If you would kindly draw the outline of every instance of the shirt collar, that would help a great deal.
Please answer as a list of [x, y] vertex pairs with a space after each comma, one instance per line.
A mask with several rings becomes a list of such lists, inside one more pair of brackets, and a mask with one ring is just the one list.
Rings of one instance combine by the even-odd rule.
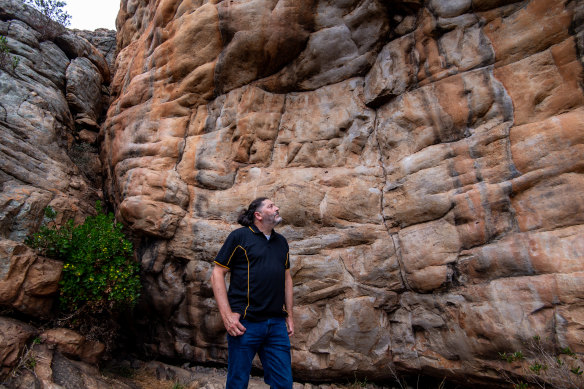
[[[251, 224], [253, 225], [247, 227], [253, 232], [257, 234], [261, 234], [264, 235], [262, 231], [260, 231], [258, 227], [254, 224]], [[276, 233], [275, 229], [272, 229], [271, 237], [270, 239], [274, 237], [276, 234]]]

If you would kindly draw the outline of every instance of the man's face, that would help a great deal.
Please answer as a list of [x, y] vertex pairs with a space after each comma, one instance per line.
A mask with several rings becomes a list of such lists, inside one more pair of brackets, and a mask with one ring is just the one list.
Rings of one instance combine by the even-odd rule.
[[282, 217], [279, 214], [279, 209], [271, 200], [267, 199], [262, 202], [261, 208], [257, 212], [261, 215], [263, 224], [269, 224], [274, 226], [278, 224], [282, 221]]

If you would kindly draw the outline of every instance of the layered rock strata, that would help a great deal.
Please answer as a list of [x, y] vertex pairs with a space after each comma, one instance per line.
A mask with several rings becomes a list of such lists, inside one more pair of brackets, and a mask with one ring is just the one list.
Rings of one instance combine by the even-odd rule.
[[106, 193], [118, 207], [118, 217], [143, 236], [139, 249], [147, 291], [144, 303], [145, 348], [156, 355], [205, 362], [226, 360], [224, 332], [208, 282], [213, 259], [225, 236], [236, 227], [236, 213], [257, 196], [271, 196], [280, 207], [284, 222], [279, 231], [290, 240], [296, 301], [293, 365], [296, 376], [308, 379], [340, 378], [358, 372], [370, 378], [392, 378], [392, 372], [421, 372], [483, 383], [497, 378], [498, 353], [520, 349], [523, 341], [539, 334], [556, 345], [582, 352], [584, 307], [581, 302], [583, 274], [583, 124], [581, 1], [502, 1], [274, 1], [123, 1], [119, 15], [117, 71], [112, 84], [115, 98], [104, 126], [103, 158], [107, 168]]
[[81, 218], [92, 210], [95, 200], [99, 198], [101, 189], [98, 179], [92, 180], [91, 174], [99, 174], [100, 162], [97, 156], [97, 134], [102, 115], [102, 87], [108, 84], [111, 76], [108, 65], [102, 54], [86, 40], [68, 32], [50, 41], [45, 40], [32, 26], [34, 10], [25, 6], [19, 1], [3, 1], [1, 10], [0, 35], [6, 37], [10, 56], [19, 60], [18, 65], [14, 68], [3, 69], [0, 73], [0, 85], [2, 98], [0, 128], [2, 135], [0, 142], [0, 158], [2, 165], [0, 172], [0, 204], [1, 238], [20, 242], [29, 234], [35, 231], [44, 218], [43, 209], [50, 205], [59, 213], [60, 219]]
[[[154, 356], [201, 362], [226, 362], [225, 334], [208, 282], [213, 259], [226, 235], [236, 226], [236, 213], [258, 195], [272, 197], [280, 207], [285, 222], [279, 229], [290, 241], [296, 303], [292, 361], [296, 379], [350, 379], [357, 373], [370, 379], [391, 379], [396, 374], [420, 373], [479, 383], [501, 379], [497, 369], [512, 369], [499, 360], [499, 353], [517, 351], [535, 334], [555, 345], [582, 353], [583, 294], [583, 95], [581, 87], [584, 7], [581, 1], [555, 0], [506, 1], [502, 0], [294, 1], [256, 0], [228, 1], [122, 1], [118, 20], [118, 53], [112, 85], [113, 101], [102, 129], [101, 160], [105, 167], [105, 195], [138, 239], [137, 252], [143, 268], [145, 289], [137, 342]], [[90, 211], [88, 188], [100, 182], [84, 177], [66, 156], [67, 132], [75, 121], [95, 127], [98, 106], [93, 93], [82, 94], [54, 74], [69, 73], [71, 79], [90, 79], [93, 86], [107, 83], [107, 63], [86, 46], [76, 51], [69, 35], [53, 44], [28, 38], [24, 10], [6, 26], [9, 43], [35, 84], [35, 104], [19, 103], [16, 107], [51, 107], [45, 117], [54, 125], [32, 137], [25, 147], [15, 141], [3, 147], [6, 162], [21, 148], [38, 147], [43, 165], [32, 173], [25, 162], [4, 164], [2, 226], [5, 252], [40, 222], [45, 204], [78, 216]], [[51, 63], [37, 75], [25, 59], [37, 48], [52, 54], [36, 64]], [[31, 115], [18, 115], [8, 109], [2, 123]], [[14, 125], [3, 130], [11, 140], [19, 127]], [[33, 49], [18, 49], [20, 42], [31, 40]], [[90, 62], [99, 72], [82, 72]], [[44, 88], [56, 84], [58, 93]]]
[[0, 70], [0, 86], [2, 98], [0, 106], [0, 241], [0, 305], [34, 317], [47, 317], [51, 310], [61, 273], [62, 263], [39, 257], [22, 243], [27, 236], [37, 231], [40, 225], [48, 222], [43, 211], [49, 205], [57, 212], [57, 224], [69, 219], [80, 221], [88, 214], [92, 213], [95, 201], [101, 197], [101, 163], [97, 154], [99, 124], [102, 120], [104, 107], [109, 106], [108, 93], [103, 93], [110, 81], [110, 70], [103, 54], [85, 39], [68, 31], [49, 42], [34, 27], [40, 15], [19, 1], [3, 1], [0, 8], [0, 35], [5, 37], [9, 52], [5, 54], [18, 60], [16, 67], [9, 66]]
[[[59, 213], [55, 223], [61, 223], [70, 218], [79, 221], [94, 211], [95, 201], [101, 197], [101, 163], [97, 153], [99, 126], [109, 102], [110, 68], [103, 54], [87, 40], [68, 31], [50, 41], [36, 30], [40, 14], [19, 1], [3, 0], [0, 4], [0, 35], [6, 38], [8, 65], [0, 68], [0, 326], [0, 380], [12, 387], [51, 387], [55, 385], [69, 385], [98, 388], [117, 387], [100, 379], [95, 364], [103, 353], [104, 345], [89, 341], [67, 329], [44, 331], [7, 316], [43, 320], [50, 317], [59, 286], [63, 263], [40, 256], [22, 243], [27, 236], [37, 231], [40, 225], [49, 221], [44, 214], [45, 207], [49, 206]], [[12, 67], [12, 58], [17, 59], [17, 65]], [[43, 344], [33, 342], [34, 337]]]
[[494, 376], [497, 352], [519, 348], [522, 341], [538, 333], [581, 352], [581, 327], [582, 231], [581, 224], [582, 96], [578, 38], [579, 2], [524, 2], [394, 2], [390, 5], [374, 1], [334, 3], [324, 1], [288, 2], [265, 1], [124, 3], [118, 19], [120, 56], [113, 86], [117, 99], [111, 107], [105, 127], [108, 197], [119, 206], [119, 216], [143, 236], [141, 258], [147, 277], [150, 336], [147, 345], [153, 353], [199, 361], [220, 361], [226, 358], [221, 325], [208, 284], [211, 261], [226, 234], [234, 228], [236, 212], [256, 196], [267, 195], [280, 204], [285, 223], [280, 230], [291, 241], [298, 333], [292, 345], [296, 375], [308, 378], [340, 377], [354, 370], [374, 378], [389, 378], [394, 364], [398, 370], [431, 372], [480, 380]]

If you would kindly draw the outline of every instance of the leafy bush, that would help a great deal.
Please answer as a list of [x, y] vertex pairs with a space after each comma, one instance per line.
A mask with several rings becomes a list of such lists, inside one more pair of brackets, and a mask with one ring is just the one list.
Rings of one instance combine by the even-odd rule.
[[33, 15], [32, 23], [34, 28], [41, 34], [41, 38], [47, 40], [51, 40], [63, 33], [64, 33], [66, 27], [70, 25], [71, 16], [62, 8], [67, 5], [65, 1], [53, 0], [24, 0], [24, 3], [31, 6], [41, 13], [37, 15]]
[[26, 243], [37, 250], [42, 255], [64, 261], [62, 280], [60, 282], [60, 308], [67, 312], [72, 312], [86, 306], [93, 312], [113, 311], [124, 307], [133, 306], [139, 296], [140, 286], [139, 267], [133, 258], [133, 251], [131, 242], [127, 240], [122, 231], [122, 225], [116, 223], [112, 213], [107, 214], [103, 212], [100, 202], [97, 202], [97, 215], [88, 217], [82, 225], [74, 226], [72, 219], [59, 227], [54, 224], [56, 214], [49, 206], [45, 211], [45, 217], [50, 221], [49, 225], [43, 225], [38, 232], [27, 238]]

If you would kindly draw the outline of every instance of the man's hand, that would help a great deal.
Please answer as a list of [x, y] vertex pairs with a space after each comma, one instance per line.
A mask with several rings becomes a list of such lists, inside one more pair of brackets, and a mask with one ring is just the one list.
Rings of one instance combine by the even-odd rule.
[[234, 336], [239, 336], [245, 334], [246, 328], [240, 323], [239, 319], [241, 315], [239, 313], [235, 313], [231, 312], [231, 313], [226, 314], [223, 318], [224, 325], [229, 335]]
[[288, 315], [286, 318], [286, 322], [288, 330], [288, 334], [289, 336], [293, 336], [294, 334], [294, 324], [293, 319], [291, 315]]

